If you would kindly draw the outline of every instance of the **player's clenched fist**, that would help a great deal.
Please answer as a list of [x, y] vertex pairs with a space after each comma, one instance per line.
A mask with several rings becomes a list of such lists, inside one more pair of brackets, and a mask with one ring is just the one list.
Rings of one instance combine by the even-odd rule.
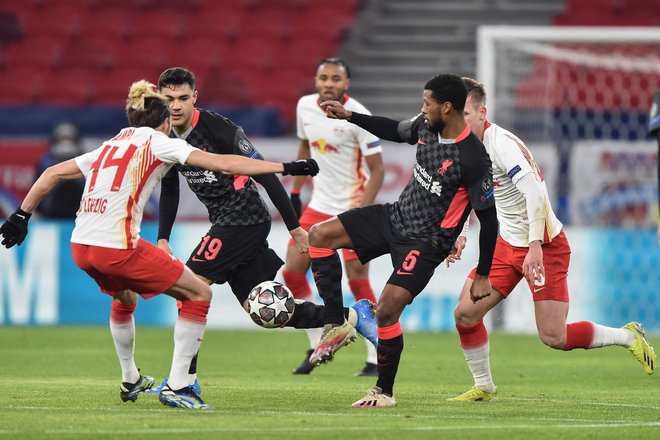
[[24, 240], [28, 232], [28, 221], [31, 216], [31, 214], [24, 211], [19, 208], [16, 212], [14, 212], [0, 228], [0, 234], [3, 238], [1, 244], [7, 248], [10, 248], [16, 244], [20, 245]]
[[325, 101], [320, 104], [321, 108], [325, 111], [328, 118], [337, 119], [350, 119], [352, 112], [346, 109], [340, 102], [336, 101]]
[[318, 174], [319, 170], [318, 164], [315, 160], [310, 158], [311, 159], [303, 159], [292, 162], [284, 163], [283, 166], [284, 169], [282, 173], [284, 175], [305, 175], [314, 176]]

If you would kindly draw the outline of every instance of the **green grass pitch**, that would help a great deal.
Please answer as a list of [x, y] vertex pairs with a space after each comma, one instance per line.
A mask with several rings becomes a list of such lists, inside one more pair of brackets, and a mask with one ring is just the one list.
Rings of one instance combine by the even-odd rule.
[[[301, 360], [308, 343], [303, 331], [207, 331], [200, 358], [200, 378], [204, 398], [215, 407], [208, 411], [189, 411], [163, 407], [154, 395], [141, 395], [136, 403], [122, 403], [119, 398], [120, 371], [108, 328], [95, 327], [63, 328], [0, 328], [0, 439], [176, 438], [261, 439], [393, 439], [480, 438], [487, 439], [660, 438], [660, 380], [658, 375], [646, 376], [638, 362], [621, 346], [587, 351], [559, 352], [546, 347], [534, 336], [491, 334], [492, 370], [500, 392], [497, 401], [460, 403], [445, 400], [468, 389], [472, 382], [455, 334], [408, 333], [395, 389], [398, 408], [351, 408], [350, 404], [364, 395], [375, 379], [352, 377], [363, 365], [366, 352], [362, 340], [340, 351], [332, 363], [318, 368], [309, 376], [294, 376], [290, 372]], [[172, 347], [172, 329], [138, 328], [136, 345], [137, 365], [160, 381], [169, 370]], [[660, 339], [651, 337], [651, 342], [660, 345]]]

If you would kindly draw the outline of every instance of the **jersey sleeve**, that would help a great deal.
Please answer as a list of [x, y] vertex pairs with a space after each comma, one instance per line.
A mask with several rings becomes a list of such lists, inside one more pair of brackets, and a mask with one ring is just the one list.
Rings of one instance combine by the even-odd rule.
[[239, 127], [236, 131], [234, 136], [233, 143], [233, 153], [239, 155], [245, 156], [254, 159], [263, 159], [263, 157], [254, 147], [245, 134], [243, 129]]
[[463, 156], [466, 160], [465, 164], [462, 170], [462, 177], [463, 183], [467, 188], [472, 208], [476, 211], [485, 210], [495, 205], [492, 168], [492, 164], [489, 156], [484, 146], [479, 142], [475, 138], [475, 142], [469, 145], [469, 151], [465, 151]]
[[492, 157], [493, 165], [505, 171], [514, 185], [523, 177], [528, 174], [534, 172], [529, 162], [531, 158], [526, 158], [522, 148], [527, 148], [522, 146], [514, 139], [505, 135], [500, 135], [494, 141], [496, 146], [492, 149], [493, 153]]
[[412, 145], [417, 143], [419, 136], [419, 130], [420, 124], [423, 124], [425, 120], [424, 115], [421, 113], [412, 118], [404, 121], [401, 121], [398, 126], [398, 133], [401, 138], [406, 142]]
[[155, 136], [152, 140], [151, 146], [153, 154], [160, 160], [165, 163], [172, 163], [185, 164], [186, 161], [191, 153], [197, 149], [189, 144], [185, 141], [180, 139], [173, 139], [164, 135], [162, 136]]
[[91, 169], [92, 165], [98, 156], [100, 151], [103, 147], [102, 146], [97, 149], [87, 153], [81, 155], [74, 158], [76, 164], [82, 173], [83, 175], [87, 176]]

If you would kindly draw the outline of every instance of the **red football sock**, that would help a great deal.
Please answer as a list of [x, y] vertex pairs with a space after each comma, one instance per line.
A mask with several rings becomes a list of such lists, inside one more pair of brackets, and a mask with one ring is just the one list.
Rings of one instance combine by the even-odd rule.
[[356, 301], [363, 299], [367, 299], [377, 305], [377, 300], [374, 293], [372, 288], [368, 279], [353, 279], [348, 281], [351, 290], [353, 294]]
[[186, 320], [200, 323], [205, 324], [207, 320], [207, 316], [210, 305], [210, 301], [192, 301], [188, 300], [186, 301], [182, 301], [182, 306], [179, 312], [179, 318]]
[[282, 275], [284, 279], [285, 284], [291, 291], [294, 297], [294, 298], [304, 300], [311, 298], [312, 293], [307, 277], [307, 273], [295, 272], [283, 271]]
[[137, 307], [137, 303], [130, 305], [123, 305], [117, 301], [113, 301], [111, 306], [110, 321], [114, 323], [121, 324], [129, 322], [132, 320], [133, 314]]
[[472, 349], [482, 346], [488, 342], [488, 334], [482, 319], [479, 323], [471, 326], [464, 326], [456, 323], [456, 327], [458, 331], [461, 347], [465, 349]]
[[587, 349], [590, 348], [593, 340], [594, 328], [593, 324], [587, 320], [569, 324], [566, 327], [567, 333], [566, 344], [563, 350], [567, 351], [579, 348]]

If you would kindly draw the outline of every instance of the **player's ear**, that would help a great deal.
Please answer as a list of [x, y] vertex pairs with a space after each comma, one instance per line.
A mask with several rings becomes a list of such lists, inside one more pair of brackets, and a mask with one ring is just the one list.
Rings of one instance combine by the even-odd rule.
[[195, 90], [193, 93], [193, 97], [192, 95], [193, 100], [193, 104], [195, 104], [197, 100], [198, 96], [198, 90]]
[[480, 112], [481, 120], [486, 120], [487, 116], [487, 108], [485, 106], [481, 106]]

